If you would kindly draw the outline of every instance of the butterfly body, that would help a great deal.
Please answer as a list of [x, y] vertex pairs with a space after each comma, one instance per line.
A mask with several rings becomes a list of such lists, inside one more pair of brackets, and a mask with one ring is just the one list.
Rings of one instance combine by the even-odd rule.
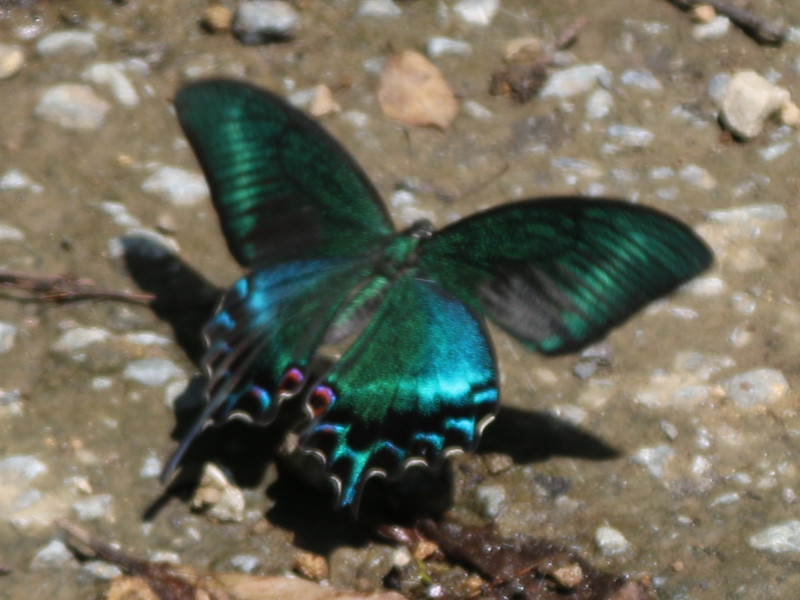
[[[319, 125], [271, 93], [234, 81], [211, 80], [188, 85], [175, 98], [179, 119], [205, 172], [231, 253], [249, 272], [231, 287], [205, 331], [208, 350], [203, 362], [208, 375], [206, 407], [164, 470], [164, 478], [175, 468], [185, 448], [210, 419], [221, 420], [242, 412], [261, 424], [273, 420], [282, 401], [304, 391], [309, 423], [301, 433], [300, 447], [321, 457], [338, 490], [339, 505], [356, 507], [366, 479], [376, 474], [395, 475], [411, 464], [438, 464], [450, 451], [473, 448], [498, 407], [497, 365], [484, 321], [488, 318], [532, 349], [548, 354], [571, 351], [599, 337], [650, 300], [670, 291], [711, 264], [711, 252], [684, 224], [652, 209], [608, 199], [551, 198], [514, 202], [473, 215], [437, 231], [424, 220], [397, 234], [376, 191], [356, 163]], [[321, 346], [347, 341], [343, 355], [322, 375], [312, 372]]]

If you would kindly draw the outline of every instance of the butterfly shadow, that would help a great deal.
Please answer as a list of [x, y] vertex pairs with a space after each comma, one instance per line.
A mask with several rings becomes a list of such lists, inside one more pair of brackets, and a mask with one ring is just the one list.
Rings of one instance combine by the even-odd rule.
[[590, 460], [609, 460], [621, 456], [619, 451], [595, 435], [549, 413], [538, 411], [528, 411], [502, 406], [494, 421], [487, 427], [478, 450], [480, 454], [493, 453], [507, 454], [518, 464], [541, 462], [555, 456], [582, 458]]

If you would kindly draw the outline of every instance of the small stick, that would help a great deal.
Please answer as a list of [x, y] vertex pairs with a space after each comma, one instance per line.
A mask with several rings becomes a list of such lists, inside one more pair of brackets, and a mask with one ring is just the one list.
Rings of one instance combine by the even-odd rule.
[[752, 12], [730, 4], [724, 0], [667, 0], [681, 10], [688, 10], [697, 5], [702, 4], [710, 5], [720, 14], [727, 16], [730, 20], [758, 43], [768, 45], [781, 45], [788, 35], [788, 30], [777, 23], [768, 21]]
[[23, 294], [7, 294], [6, 298], [26, 302], [40, 302], [63, 303], [74, 302], [84, 300], [110, 300], [142, 305], [148, 305], [156, 299], [154, 295], [146, 293], [104, 289], [98, 286], [92, 280], [75, 276], [28, 273], [10, 270], [0, 269], [0, 295], [3, 289], [11, 290]]

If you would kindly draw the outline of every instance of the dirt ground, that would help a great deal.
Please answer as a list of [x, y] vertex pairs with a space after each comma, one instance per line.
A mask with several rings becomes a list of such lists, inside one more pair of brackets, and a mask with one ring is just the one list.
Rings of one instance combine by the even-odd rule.
[[[325, 83], [342, 110], [321, 119], [365, 168], [389, 204], [399, 228], [425, 213], [439, 225], [508, 200], [548, 195], [600, 193], [657, 207], [696, 227], [716, 252], [715, 266], [697, 283], [636, 315], [607, 338], [614, 357], [583, 380], [573, 373], [579, 356], [544, 359], [492, 330], [501, 366], [503, 409], [477, 453], [453, 458], [442, 477], [450, 479], [452, 514], [470, 522], [494, 522], [502, 533], [547, 537], [574, 549], [601, 568], [635, 577], [649, 576], [659, 599], [792, 598], [800, 591], [799, 544], [791, 539], [777, 550], [760, 549], [753, 535], [800, 518], [798, 333], [798, 245], [791, 232], [797, 224], [799, 132], [771, 122], [757, 139], [740, 144], [720, 129], [709, 87], [715, 75], [753, 69], [794, 94], [800, 95], [800, 45], [790, 39], [779, 48], [760, 46], [734, 27], [718, 39], [696, 40], [692, 20], [665, 0], [564, 0], [558, 3], [505, 0], [488, 27], [466, 24], [454, 12], [455, 1], [397, 1], [402, 13], [392, 19], [359, 15], [357, 0], [299, 1], [300, 24], [292, 41], [245, 47], [228, 33], [209, 34], [198, 25], [207, 0], [85, 0], [0, 2], [0, 43], [19, 45], [26, 59], [19, 73], [0, 83], [0, 178], [17, 169], [30, 183], [0, 189], [0, 267], [19, 271], [79, 275], [113, 290], [137, 290], [148, 273], [170, 278], [179, 303], [185, 276], [202, 292], [186, 310], [94, 301], [57, 305], [0, 300], [0, 321], [17, 328], [0, 360], [0, 561], [12, 571], [0, 579], [0, 598], [97, 598], [106, 584], [98, 572], [69, 559], [42, 560], [42, 549], [61, 536], [54, 521], [65, 517], [141, 556], [173, 559], [202, 568], [278, 574], [294, 569], [300, 550], [326, 556], [332, 584], [355, 589], [382, 589], [395, 547], [376, 541], [346, 515], [333, 513], [329, 488], [308, 485], [292, 466], [265, 459], [279, 442], [273, 428], [255, 431], [237, 422], [205, 437], [206, 455], [233, 471], [247, 501], [242, 522], [224, 523], [193, 511], [184, 493], [168, 494], [153, 475], [174, 446], [175, 413], [169, 402], [196, 373], [200, 329], [217, 289], [229, 285], [241, 273], [228, 252], [209, 200], [182, 205], [145, 190], [142, 184], [164, 165], [200, 172], [176, 122], [170, 99], [184, 81], [219, 74], [242, 78], [285, 95]], [[611, 113], [595, 120], [586, 115], [587, 92], [565, 99], [536, 99], [524, 105], [487, 93], [490, 74], [502, 65], [503, 47], [512, 39], [534, 35], [550, 43], [580, 16], [587, 23], [553, 71], [580, 64], [602, 64], [610, 73]], [[459, 115], [448, 131], [404, 127], [382, 116], [375, 97], [378, 64], [392, 50], [424, 48], [437, 35], [469, 43], [469, 54], [446, 54], [434, 59], [462, 103]], [[87, 85], [110, 106], [101, 126], [92, 130], [67, 129], [33, 114], [45, 91], [65, 82]], [[120, 236], [142, 230], [159, 233], [198, 276], [153, 270], [135, 279], [120, 254]], [[126, 107], [106, 84], [85, 81], [87, 68], [102, 63], [117, 65], [132, 85], [140, 102]], [[787, 385], [773, 379], [752, 406], [734, 400], [730, 379], [760, 369], [784, 375]], [[97, 47], [67, 48], [43, 55], [37, 41], [57, 31], [91, 32]], [[748, 8], [765, 17], [798, 26], [800, 1], [752, 0]], [[391, 487], [376, 482], [364, 505], [371, 518], [397, 518]], [[131, 379], [130, 366], [143, 359], [159, 359], [172, 370], [155, 386]], [[398, 182], [413, 178], [449, 192], [451, 199], [416, 190], [411, 208], [393, 193]], [[80, 327], [102, 330], [96, 343], [67, 351], [56, 342]], [[653, 134], [646, 145], [628, 147], [610, 133], [617, 124], [642, 128]], [[660, 90], [624, 84], [623, 73], [645, 69], [660, 82]], [[616, 553], [595, 539], [604, 525], [622, 534], [629, 544]], [[34, 458], [23, 475], [2, 461], [10, 457]]]

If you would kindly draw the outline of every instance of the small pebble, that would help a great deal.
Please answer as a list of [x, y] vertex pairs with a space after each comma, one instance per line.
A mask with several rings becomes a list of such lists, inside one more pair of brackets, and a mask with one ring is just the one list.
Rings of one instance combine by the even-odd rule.
[[58, 353], [69, 353], [84, 349], [93, 344], [104, 342], [111, 338], [111, 333], [105, 329], [97, 327], [75, 327], [63, 333], [55, 343], [51, 347], [52, 351]]
[[789, 384], [781, 371], [769, 368], [761, 368], [737, 375], [722, 382], [721, 384], [728, 397], [738, 406], [742, 408], [749, 408], [771, 404], [785, 397], [789, 390]]
[[758, 550], [763, 550], [775, 553], [790, 552], [800, 552], [800, 521], [796, 520], [791, 520], [780, 524], [769, 527], [751, 536], [748, 541], [749, 545]]
[[122, 572], [120, 568], [115, 565], [99, 560], [91, 560], [81, 565], [80, 574], [85, 578], [103, 581], [110, 581], [122, 576]]
[[612, 556], [624, 553], [630, 549], [631, 545], [621, 532], [609, 526], [602, 526], [597, 528], [595, 535], [595, 542], [601, 553], [605, 556]]
[[369, 17], [382, 19], [395, 18], [402, 15], [402, 10], [391, 0], [362, 0], [357, 12], [357, 16], [362, 17]]
[[741, 138], [748, 139], [758, 136], [762, 131], [766, 120], [773, 114], [779, 111], [791, 98], [788, 91], [772, 84], [766, 79], [754, 71], [742, 71], [733, 75], [723, 97], [720, 112], [720, 118], [724, 126], [733, 133]]
[[107, 520], [110, 516], [113, 499], [111, 494], [99, 494], [84, 498], [73, 503], [71, 507], [73, 511], [79, 520], [84, 521], [103, 519]]
[[631, 461], [635, 463], [643, 465], [650, 473], [654, 477], [658, 479], [663, 478], [666, 472], [666, 465], [676, 452], [667, 445], [660, 445], [660, 446], [649, 448], [643, 448], [639, 450], [631, 456]]
[[155, 478], [160, 475], [162, 468], [161, 459], [153, 453], [149, 454], [143, 462], [139, 472], [139, 476], [144, 479], [151, 478]]
[[44, 463], [35, 457], [30, 455], [16, 455], [0, 459], [0, 480], [7, 484], [18, 483], [26, 483], [31, 481], [40, 475], [45, 473], [49, 470]]
[[547, 98], [551, 97], [561, 99], [569, 98], [576, 95], [584, 94], [594, 89], [598, 84], [607, 87], [611, 84], [613, 75], [605, 66], [597, 63], [586, 65], [579, 65], [557, 71], [550, 76], [540, 93], [540, 98]]
[[32, 559], [29, 566], [30, 571], [39, 571], [52, 569], [57, 570], [61, 570], [73, 565], [77, 565], [72, 552], [67, 547], [61, 540], [55, 539], [50, 542], [38, 550]]
[[329, 567], [328, 562], [325, 556], [311, 552], [305, 551], [301, 551], [297, 556], [295, 563], [295, 569], [302, 575], [313, 581], [321, 581], [327, 579], [329, 575]]
[[[25, 235], [23, 231], [4, 222], [0, 222], [0, 242], [17, 242], [24, 241]], [[2, 353], [2, 342], [0, 339], [0, 353]], [[2, 327], [0, 327], [0, 335], [2, 335]]]
[[230, 564], [239, 571], [248, 574], [250, 574], [257, 570], [261, 565], [261, 560], [256, 556], [249, 554], [240, 554], [230, 558]]
[[98, 49], [98, 47], [94, 33], [88, 32], [66, 30], [54, 32], [42, 37], [36, 44], [36, 49], [39, 54], [43, 56], [48, 56], [68, 51], [86, 55], [95, 53]]
[[119, 66], [111, 63], [96, 63], [87, 68], [81, 75], [82, 79], [91, 83], [108, 86], [112, 94], [119, 104], [126, 107], [134, 107], [138, 105], [140, 101], [139, 97], [131, 81]]
[[788, 214], [784, 206], [777, 204], [754, 204], [756, 205], [742, 206], [730, 209], [722, 209], [705, 213], [704, 217], [709, 222], [714, 223], [732, 225], [745, 224], [755, 221], [782, 221], [788, 219]]
[[695, 164], [689, 164], [681, 168], [678, 173], [679, 177], [684, 181], [690, 184], [705, 190], [710, 190], [717, 186], [717, 180], [705, 169]]
[[783, 124], [795, 128], [800, 126], [800, 107], [791, 101], [784, 104], [781, 108], [779, 114], [779, 121]]
[[433, 58], [437, 58], [444, 55], [448, 55], [469, 56], [472, 52], [472, 46], [467, 42], [444, 37], [432, 37], [427, 41], [426, 50], [428, 57]]
[[234, 14], [232, 10], [223, 4], [210, 4], [204, 11], [201, 21], [202, 26], [208, 31], [213, 33], [229, 31], [232, 27], [234, 18]]
[[692, 7], [690, 11], [692, 18], [695, 22], [707, 24], [714, 20], [717, 15], [716, 11], [713, 6], [706, 4], [697, 4]]
[[607, 117], [612, 111], [614, 104], [613, 97], [610, 92], [601, 88], [595, 90], [588, 96], [585, 107], [586, 115], [588, 119], [593, 120], [601, 119]]
[[162, 386], [172, 380], [179, 379], [185, 379], [185, 373], [176, 365], [171, 360], [160, 358], [149, 358], [134, 361], [128, 364], [123, 371], [123, 379], [134, 381], [143, 385], [155, 387]]
[[617, 124], [609, 127], [607, 133], [614, 142], [618, 143], [627, 148], [643, 148], [649, 145], [655, 139], [655, 135], [649, 130], [642, 128]]
[[506, 492], [505, 488], [499, 485], [482, 485], [477, 488], [475, 495], [476, 499], [480, 507], [482, 515], [487, 518], [494, 519], [498, 517], [506, 502]]
[[620, 83], [628, 87], [632, 87], [646, 91], [660, 92], [663, 88], [659, 80], [649, 71], [645, 69], [631, 69], [624, 72], [620, 77]]
[[17, 327], [9, 323], [0, 322], [0, 354], [4, 354], [12, 349], [15, 343], [17, 332]]
[[24, 64], [25, 56], [22, 48], [14, 45], [0, 43], [0, 80], [9, 79], [18, 73]]
[[465, 23], [472, 26], [484, 27], [489, 25], [494, 18], [500, 7], [500, 0], [461, 0], [452, 9], [455, 14]]
[[61, 84], [52, 87], [45, 91], [35, 109], [33, 114], [37, 117], [67, 129], [95, 130], [100, 128], [111, 106], [108, 102], [96, 95], [90, 87], [77, 84]]
[[287, 2], [279, 0], [255, 0], [246, 2], [242, 2], [239, 6], [234, 19], [233, 28], [234, 35], [245, 45], [257, 45], [274, 41], [290, 39], [295, 35], [299, 21], [299, 16], [295, 8]]
[[43, 187], [37, 184], [24, 173], [18, 169], [14, 168], [5, 173], [0, 180], [0, 190], [29, 190], [35, 193], [39, 193], [43, 191]]
[[758, 153], [761, 159], [766, 162], [769, 162], [786, 154], [795, 145], [790, 141], [786, 141], [775, 144], [759, 149]]
[[244, 521], [245, 505], [245, 498], [242, 490], [231, 483], [219, 468], [210, 463], [205, 465], [200, 482], [192, 499], [192, 506], [194, 510], [202, 511], [209, 516], [222, 522], [240, 522]]
[[730, 28], [730, 19], [725, 16], [716, 16], [711, 22], [698, 24], [694, 26], [692, 33], [693, 38], [698, 41], [705, 41], [717, 39], [727, 34]]
[[206, 180], [200, 173], [170, 166], [159, 166], [154, 173], [143, 182], [141, 187], [142, 191], [156, 195], [176, 206], [192, 206], [205, 201], [209, 196], [209, 190]]

